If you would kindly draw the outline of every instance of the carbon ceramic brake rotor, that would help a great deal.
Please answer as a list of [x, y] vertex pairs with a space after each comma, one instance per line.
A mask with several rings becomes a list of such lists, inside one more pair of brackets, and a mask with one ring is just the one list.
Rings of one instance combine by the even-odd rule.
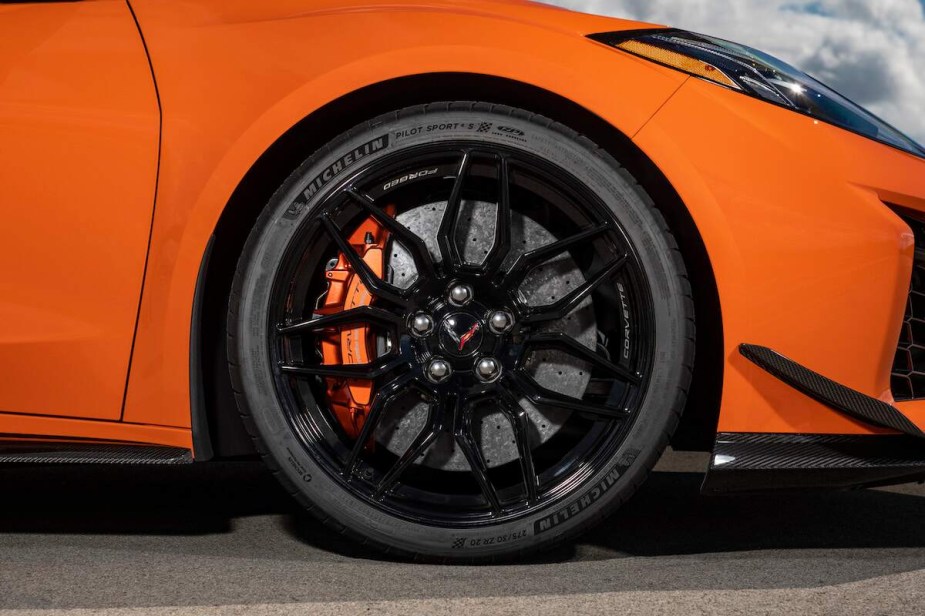
[[[528, 373], [546, 388], [571, 397], [581, 398], [590, 380], [590, 365], [562, 351], [544, 350], [532, 352], [525, 363]], [[567, 253], [532, 270], [519, 289], [522, 301], [529, 306], [549, 305], [586, 280], [579, 269]], [[427, 416], [427, 405], [415, 394], [411, 393], [390, 405], [375, 432], [375, 440], [395, 455], [401, 455], [424, 426]], [[463, 202], [457, 238], [463, 257], [468, 263], [480, 264], [491, 248], [497, 209], [497, 204], [477, 201]], [[501, 466], [518, 458], [512, 426], [504, 414], [489, 407], [480, 409], [481, 419], [475, 422], [475, 440], [479, 442], [487, 467]], [[397, 220], [423, 239], [434, 259], [441, 260], [436, 238], [447, 202], [436, 202], [408, 210], [398, 215]], [[565, 318], [546, 325], [544, 331], [565, 333], [590, 349], [597, 347], [597, 329], [592, 302], [589, 297]], [[505, 263], [506, 268], [521, 254], [556, 241], [555, 237], [537, 222], [513, 211], [511, 225], [512, 250]], [[570, 415], [569, 411], [536, 408], [523, 397], [520, 401], [531, 422], [531, 441], [534, 448], [547, 441], [559, 431]], [[450, 434], [442, 434], [419, 463], [432, 468], [456, 471], [469, 471], [469, 464]], [[392, 283], [404, 289], [413, 283], [417, 270], [410, 253], [394, 240], [388, 250], [388, 268]]]

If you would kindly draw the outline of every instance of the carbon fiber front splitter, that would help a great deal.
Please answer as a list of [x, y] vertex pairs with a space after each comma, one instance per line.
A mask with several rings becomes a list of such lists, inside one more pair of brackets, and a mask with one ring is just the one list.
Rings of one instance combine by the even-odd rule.
[[829, 488], [840, 489], [865, 487], [925, 480], [925, 445], [921, 440], [905, 435], [837, 435], [720, 433], [717, 437], [709, 469], [701, 491], [712, 494], [732, 492]]
[[819, 488], [850, 488], [925, 480], [925, 434], [894, 406], [851, 389], [821, 375], [766, 347], [744, 344], [739, 347], [742, 355], [783, 382], [826, 405], [853, 418], [875, 426], [893, 429], [902, 434], [885, 435], [772, 434], [768, 433], [721, 433], [717, 435], [710, 466], [702, 489], [703, 493]]

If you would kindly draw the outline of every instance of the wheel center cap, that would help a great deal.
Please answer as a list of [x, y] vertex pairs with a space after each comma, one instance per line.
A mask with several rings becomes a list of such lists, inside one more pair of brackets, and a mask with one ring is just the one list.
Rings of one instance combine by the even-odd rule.
[[473, 354], [481, 347], [483, 336], [483, 326], [477, 318], [470, 314], [461, 312], [448, 315], [442, 322], [439, 334], [441, 346], [446, 353], [458, 357], [465, 357]]

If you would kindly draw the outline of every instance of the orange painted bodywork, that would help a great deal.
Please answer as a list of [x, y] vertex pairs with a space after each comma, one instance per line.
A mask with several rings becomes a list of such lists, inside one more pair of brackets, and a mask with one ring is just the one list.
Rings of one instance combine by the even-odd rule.
[[[143, 277], [157, 173], [159, 114], [155, 90], [145, 50], [128, 6], [118, 0], [90, 0], [82, 3], [0, 4], [0, 232], [0, 412], [120, 420]], [[0, 417], [0, 431], [23, 429], [19, 418]]]
[[[226, 203], [248, 169], [281, 135], [313, 111], [362, 87], [411, 74], [453, 72], [488, 74], [525, 82], [556, 92], [567, 85], [570, 98], [599, 113], [620, 109], [615, 125], [626, 134], [636, 133], [686, 79], [675, 71], [628, 59], [583, 38], [584, 32], [642, 25], [586, 16], [519, 2], [433, 2], [417, 3], [280, 0], [263, 4], [242, 0], [176, 2], [157, 0], [132, 0], [152, 57], [164, 109], [163, 154], [149, 270], [125, 412], [126, 420], [146, 421], [153, 416], [171, 426], [190, 426], [188, 369], [190, 309], [203, 251]], [[599, 76], [616, 71], [634, 86], [616, 99], [613, 90], [601, 87]], [[444, 25], [452, 15], [453, 27]]]
[[[742, 342], [765, 345], [853, 389], [891, 403], [889, 378], [909, 287], [914, 247], [911, 230], [883, 202], [925, 210], [925, 161], [829, 125], [692, 78], [634, 139], [659, 165], [687, 205], [710, 253], [722, 305], [726, 365], [719, 431], [737, 432], [869, 433], [874, 430], [800, 394], [740, 356], [736, 347]], [[914, 422], [925, 426], [925, 412], [908, 412]]]
[[[690, 211], [710, 256], [720, 295], [726, 360], [720, 426], [724, 431], [865, 433], [875, 431], [810, 400], [749, 364], [736, 351], [742, 341], [768, 346], [860, 392], [890, 401], [889, 374], [909, 283], [913, 249], [911, 231], [882, 201], [925, 211], [925, 160], [587, 40], [585, 34], [652, 26], [583, 15], [525, 2], [422, 0], [417, 2], [322, 0], [130, 0], [91, 0], [71, 4], [22, 5], [18, 18], [37, 31], [9, 26], [18, 6], [0, 8], [0, 198], [4, 207], [0, 238], [0, 317], [9, 312], [20, 321], [0, 320], [0, 433], [108, 438], [167, 444], [190, 441], [190, 337], [193, 299], [201, 263], [214, 229], [235, 188], [263, 153], [294, 125], [322, 107], [364, 87], [404, 76], [432, 73], [471, 73], [504, 78], [547, 90], [577, 103], [634, 140], [671, 182]], [[11, 86], [7, 74], [31, 75], [43, 86], [41, 70], [86, 76], [81, 87], [66, 91], [73, 106], [65, 110], [28, 96], [43, 89]], [[83, 40], [65, 28], [40, 29], [55, 11], [72, 19], [94, 14], [111, 29]], [[54, 138], [62, 123], [86, 140], [80, 155]], [[74, 326], [55, 335], [32, 333], [26, 326], [46, 318]], [[88, 64], [53, 56], [61, 40], [95, 59]], [[21, 136], [10, 153], [7, 125], [14, 122], [30, 125], [35, 142]], [[903, 403], [901, 409], [925, 428], [925, 403]], [[71, 302], [56, 301], [63, 267]], [[42, 203], [58, 234], [50, 237], [36, 203]], [[59, 371], [39, 370], [63, 362], [71, 371], [59, 387]], [[63, 234], [68, 217], [80, 223], [78, 236]], [[6, 45], [18, 45], [29, 53], [9, 55]], [[33, 205], [12, 212], [11, 201]]]

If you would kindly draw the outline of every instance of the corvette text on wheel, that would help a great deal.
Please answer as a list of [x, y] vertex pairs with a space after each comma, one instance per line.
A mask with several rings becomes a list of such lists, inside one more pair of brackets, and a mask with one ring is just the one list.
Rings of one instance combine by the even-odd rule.
[[925, 150], [887, 124], [802, 72], [752, 48], [680, 30], [578, 14], [520, 0], [416, 3], [282, 0], [83, 0], [0, 5], [0, 199], [0, 285], [0, 462], [183, 463], [258, 454], [290, 493], [332, 530], [391, 553], [435, 561], [487, 561], [511, 558], [565, 542], [604, 519], [639, 488], [665, 447], [712, 452], [704, 492], [861, 486], [925, 478]]

